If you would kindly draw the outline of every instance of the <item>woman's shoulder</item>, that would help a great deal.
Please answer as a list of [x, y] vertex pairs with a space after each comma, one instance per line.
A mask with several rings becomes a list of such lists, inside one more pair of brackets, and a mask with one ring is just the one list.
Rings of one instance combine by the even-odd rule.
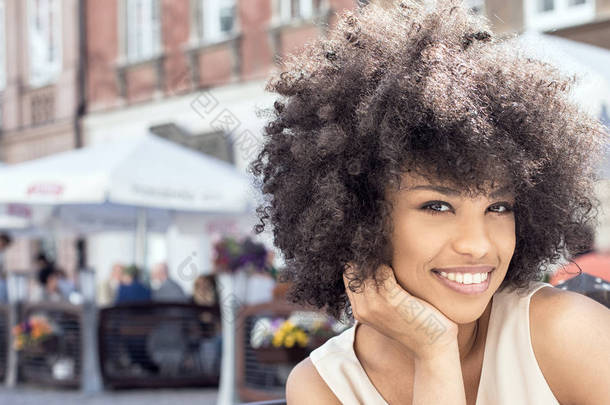
[[610, 310], [601, 304], [581, 294], [554, 288], [549, 286], [538, 290], [532, 295], [530, 303], [530, 334], [534, 353], [540, 369], [553, 393], [561, 404], [588, 404], [601, 403], [610, 397], [610, 389], [607, 382], [610, 377]]
[[296, 365], [291, 372], [286, 383], [286, 400], [289, 405], [311, 404], [312, 403], [324, 405], [336, 405], [341, 403], [328, 386], [318, 372], [310, 358], [308, 357]]

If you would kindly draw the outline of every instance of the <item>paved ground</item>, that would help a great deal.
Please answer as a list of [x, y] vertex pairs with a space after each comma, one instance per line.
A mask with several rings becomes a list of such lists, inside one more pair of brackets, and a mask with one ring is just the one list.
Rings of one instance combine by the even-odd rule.
[[100, 405], [104, 404], [119, 405], [175, 405], [179, 404], [216, 405], [217, 389], [183, 389], [169, 390], [165, 389], [155, 390], [144, 390], [112, 391], [93, 396], [87, 396], [77, 391], [63, 391], [34, 388], [24, 388], [12, 389], [0, 388], [0, 404], [13, 405]]

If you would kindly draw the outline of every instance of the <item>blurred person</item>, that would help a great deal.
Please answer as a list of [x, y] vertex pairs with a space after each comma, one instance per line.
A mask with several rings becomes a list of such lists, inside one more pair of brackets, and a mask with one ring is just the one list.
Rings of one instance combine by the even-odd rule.
[[122, 272], [125, 266], [120, 263], [115, 263], [112, 267], [111, 272], [108, 278], [100, 283], [98, 290], [98, 305], [103, 306], [110, 305], [114, 303], [116, 299], [117, 294], [121, 281], [120, 281]]
[[[193, 290], [192, 303], [202, 306], [220, 307], [220, 299], [215, 274], [201, 274], [195, 280]], [[200, 318], [201, 322], [212, 322], [214, 319], [211, 313], [207, 312], [203, 312]], [[220, 328], [220, 319], [216, 319], [217, 323], [214, 328], [218, 331]]]
[[[177, 376], [185, 353], [187, 344], [183, 333], [184, 327], [184, 322], [180, 319], [183, 310], [178, 307], [170, 307], [164, 309], [164, 313], [167, 318], [156, 325], [147, 338], [147, 348], [152, 360], [158, 367], [161, 375], [168, 376]], [[160, 262], [153, 266], [151, 274], [152, 300], [159, 302], [181, 302], [186, 303], [188, 299], [182, 288], [173, 280], [169, 276], [169, 270], [166, 262]]]
[[120, 279], [120, 284], [115, 302], [118, 304], [123, 303], [134, 302], [151, 301], [151, 294], [150, 289], [139, 281], [140, 271], [138, 267], [134, 265], [122, 268]]
[[45, 254], [41, 252], [36, 257], [34, 261], [37, 274], [37, 278], [40, 285], [44, 288], [47, 282], [48, 278], [55, 269], [54, 264]]
[[5, 252], [12, 243], [12, 239], [10, 235], [5, 233], [0, 233], [0, 270], [4, 270], [4, 258]]
[[7, 276], [5, 268], [5, 252], [12, 243], [12, 238], [7, 233], [2, 233], [0, 236], [0, 303], [4, 303], [8, 302]]
[[[151, 300], [151, 290], [140, 281], [141, 270], [135, 265], [126, 266], [121, 268], [120, 277], [120, 281], [115, 302], [116, 304], [129, 303], [147, 302]], [[152, 361], [147, 350], [147, 337], [145, 333], [125, 336], [120, 337], [126, 349], [133, 367], [155, 374], [159, 372], [159, 367]]]
[[76, 291], [76, 287], [74, 282], [68, 277], [67, 273], [64, 269], [60, 268], [56, 268], [54, 272], [57, 278], [57, 286], [60, 292], [65, 299], [69, 299], [71, 294]]
[[[203, 366], [205, 373], [210, 374], [219, 373], [222, 354], [222, 333], [220, 317], [215, 318], [210, 312], [204, 312], [199, 317], [200, 321], [206, 324], [213, 323], [211, 335], [200, 342], [199, 351], [200, 362]], [[194, 282], [192, 299], [195, 304], [203, 306], [220, 306], [220, 301], [218, 287], [215, 274], [202, 274], [197, 277]], [[207, 328], [205, 333], [209, 333]]]
[[208, 274], [206, 275], [200, 275], [194, 280], [193, 295], [192, 300], [195, 304], [205, 306], [213, 306], [219, 304], [219, 299], [215, 274]]
[[39, 302], [48, 298], [47, 285], [48, 279], [55, 270], [54, 264], [43, 252], [39, 252], [34, 259], [34, 267], [35, 277], [31, 278], [29, 284], [28, 300], [32, 302]]
[[57, 270], [53, 270], [47, 277], [46, 282], [44, 285], [42, 292], [42, 300], [46, 301], [57, 302], [65, 301], [69, 298], [63, 295], [60, 286], [60, 280], [62, 276], [61, 271]]
[[152, 297], [154, 301], [177, 302], [186, 302], [188, 299], [181, 286], [169, 277], [169, 272], [167, 263], [163, 262], [155, 265], [152, 270], [151, 275]]

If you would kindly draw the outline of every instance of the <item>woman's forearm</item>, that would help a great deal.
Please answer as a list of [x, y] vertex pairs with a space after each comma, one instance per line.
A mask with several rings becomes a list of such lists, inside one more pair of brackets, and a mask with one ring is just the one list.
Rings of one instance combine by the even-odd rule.
[[431, 359], [416, 359], [415, 364], [415, 368], [413, 394], [413, 405], [444, 404], [466, 405], [466, 399], [458, 347], [456, 342], [456, 349]]

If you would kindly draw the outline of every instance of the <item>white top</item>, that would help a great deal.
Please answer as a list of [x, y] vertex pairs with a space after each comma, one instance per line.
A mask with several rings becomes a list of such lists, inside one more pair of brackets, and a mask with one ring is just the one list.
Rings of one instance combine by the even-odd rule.
[[[527, 291], [520, 294], [515, 291], [509, 292], [496, 292], [492, 298], [492, 305], [485, 345], [483, 363], [477, 396], [476, 405], [511, 405], [518, 404], [529, 405], [560, 405], [550, 389], [539, 367], [532, 348], [529, 325], [529, 306], [530, 298], [538, 289], [552, 285], [542, 282], [534, 282]], [[388, 405], [373, 385], [359, 361], [353, 347], [357, 320], [354, 325], [337, 336], [330, 339], [323, 345], [311, 352], [310, 357], [319, 374], [340, 401], [344, 404]]]

